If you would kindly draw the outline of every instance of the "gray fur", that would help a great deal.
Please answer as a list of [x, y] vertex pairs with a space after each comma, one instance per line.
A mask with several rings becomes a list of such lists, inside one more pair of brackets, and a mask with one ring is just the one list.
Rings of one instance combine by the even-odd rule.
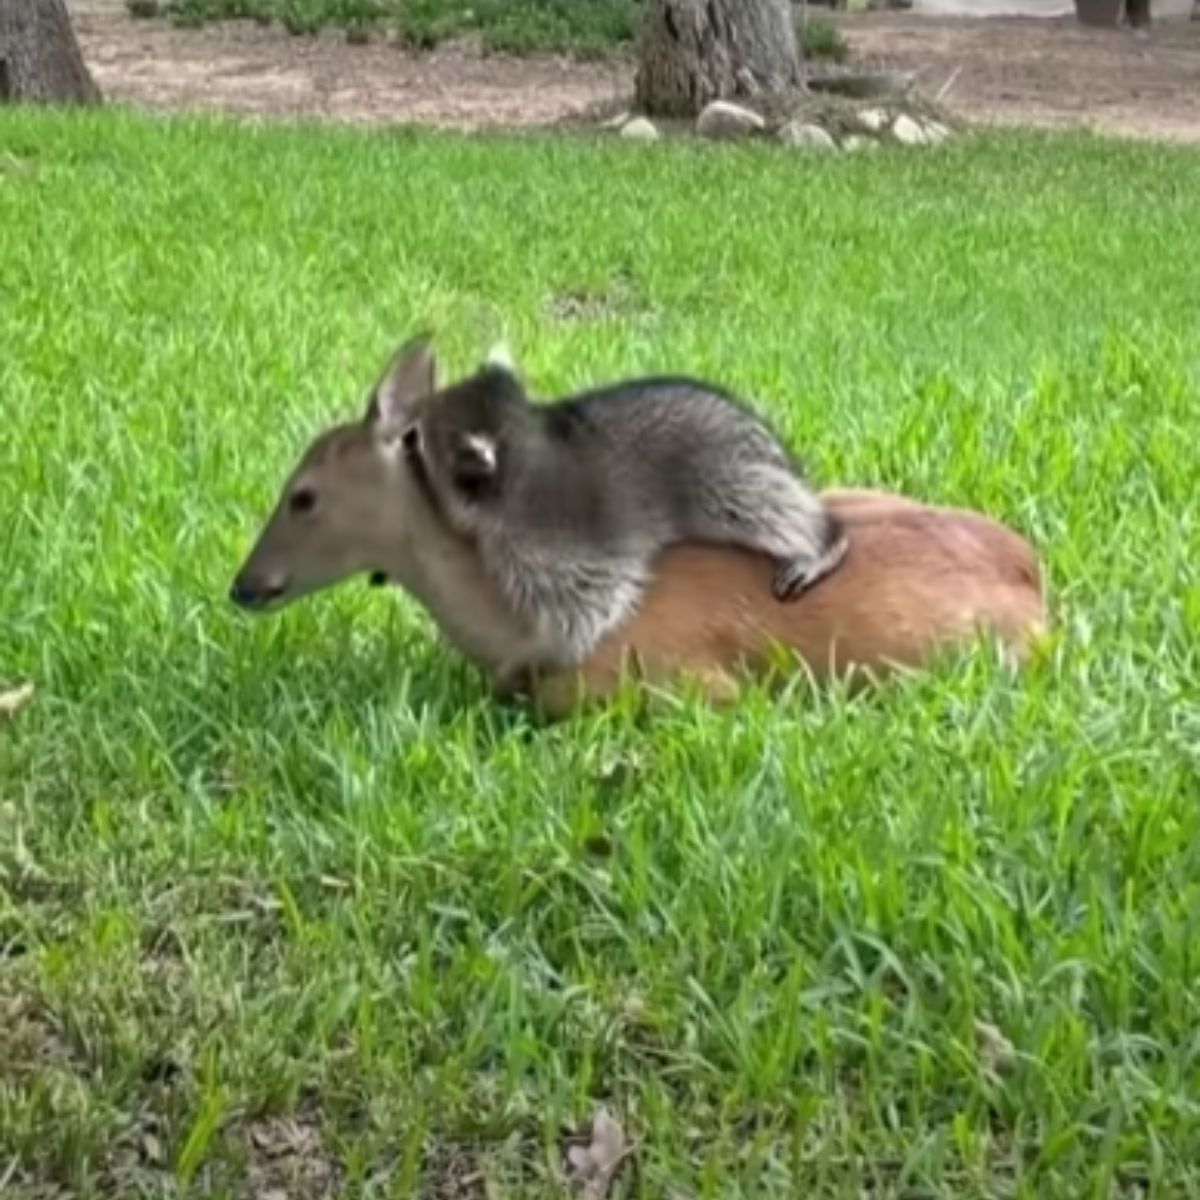
[[721, 389], [684, 377], [647, 378], [581, 393], [552, 404], [531, 404], [515, 373], [493, 364], [426, 399], [405, 443], [443, 516], [454, 529], [476, 540], [484, 566], [516, 613], [534, 626], [548, 666], [580, 662], [604, 635], [633, 612], [648, 581], [653, 557], [668, 545], [689, 540], [742, 546], [769, 554], [779, 562], [773, 590], [779, 599], [791, 599], [836, 567], [848, 546], [841, 530], [765, 421]]

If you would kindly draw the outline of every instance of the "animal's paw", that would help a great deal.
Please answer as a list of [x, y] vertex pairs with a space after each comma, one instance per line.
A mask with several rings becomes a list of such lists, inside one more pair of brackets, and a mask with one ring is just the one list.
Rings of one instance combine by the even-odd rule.
[[774, 597], [781, 602], [794, 601], [835, 569], [843, 559], [849, 547], [849, 541], [844, 537], [840, 537], [816, 560], [808, 556], [795, 557], [784, 561], [779, 564], [774, 575], [772, 589]]
[[775, 599], [781, 602], [787, 602], [795, 600], [811, 585], [813, 565], [811, 558], [786, 560], [778, 566], [773, 579], [772, 590]]

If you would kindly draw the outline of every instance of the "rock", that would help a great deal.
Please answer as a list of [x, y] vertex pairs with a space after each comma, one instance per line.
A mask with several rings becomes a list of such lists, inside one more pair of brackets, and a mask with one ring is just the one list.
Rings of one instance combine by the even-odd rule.
[[622, 111], [605, 120], [600, 123], [600, 128], [610, 130], [618, 130], [631, 120], [631, 114], [627, 111]]
[[892, 133], [896, 140], [905, 145], [921, 145], [926, 143], [926, 133], [919, 123], [907, 115], [902, 114], [895, 119], [892, 125]]
[[950, 132], [946, 127], [935, 121], [926, 121], [924, 124], [925, 140], [931, 144], [939, 144], [949, 138]]
[[711, 102], [700, 114], [696, 123], [696, 132], [702, 136], [715, 139], [744, 137], [763, 130], [766, 124], [764, 118], [750, 110], [728, 102], [719, 100]]
[[858, 124], [869, 133], [881, 134], [888, 124], [888, 115], [884, 110], [877, 108], [862, 110], [857, 115]]
[[847, 152], [873, 151], [879, 149], [879, 144], [876, 140], [858, 135], [849, 135], [843, 140], [842, 147]]
[[778, 136], [780, 141], [792, 146], [822, 151], [837, 151], [837, 144], [833, 137], [823, 128], [815, 124], [794, 120], [780, 129]]
[[644, 117], [635, 117], [620, 128], [620, 137], [638, 140], [656, 140], [659, 136], [659, 132], [655, 125], [648, 119]]

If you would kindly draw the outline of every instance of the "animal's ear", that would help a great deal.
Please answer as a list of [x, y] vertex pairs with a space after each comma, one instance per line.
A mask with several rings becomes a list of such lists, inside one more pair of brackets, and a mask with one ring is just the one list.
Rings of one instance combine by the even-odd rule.
[[437, 364], [430, 333], [420, 333], [403, 344], [395, 353], [385, 372], [373, 389], [366, 414], [366, 422], [390, 434], [398, 434], [411, 423], [418, 403], [436, 390]]
[[485, 358], [485, 367], [489, 369], [499, 369], [515, 377], [518, 373], [514, 360], [507, 343], [501, 341], [492, 345]]
[[451, 461], [451, 476], [455, 489], [470, 499], [480, 499], [494, 488], [498, 472], [498, 450], [496, 440], [488, 435], [480, 433], [463, 433], [456, 436], [453, 443]]

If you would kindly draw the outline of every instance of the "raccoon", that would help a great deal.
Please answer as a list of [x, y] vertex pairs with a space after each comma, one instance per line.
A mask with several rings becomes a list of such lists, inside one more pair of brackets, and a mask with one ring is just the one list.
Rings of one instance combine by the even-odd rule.
[[403, 450], [434, 506], [451, 529], [475, 541], [485, 570], [513, 611], [535, 631], [543, 668], [576, 663], [635, 610], [658, 552], [682, 541], [736, 544], [778, 560], [772, 591], [781, 603], [794, 599], [834, 569], [849, 548], [846, 535], [766, 422], [725, 389], [685, 376], [636, 378], [578, 393], [552, 403], [534, 403], [507, 356], [495, 354], [474, 374], [425, 398], [402, 433]]

